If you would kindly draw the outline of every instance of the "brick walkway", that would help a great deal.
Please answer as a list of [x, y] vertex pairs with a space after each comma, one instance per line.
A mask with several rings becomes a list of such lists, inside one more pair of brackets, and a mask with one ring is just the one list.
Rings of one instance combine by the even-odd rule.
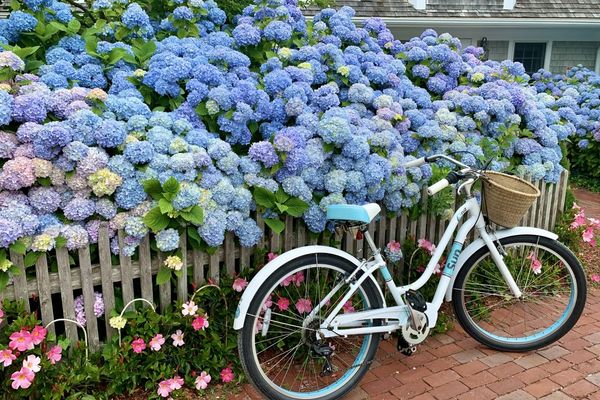
[[[377, 358], [383, 362], [376, 361], [361, 383], [346, 399], [355, 400], [413, 399], [417, 400], [438, 399], [482, 400], [491, 399], [596, 399], [600, 399], [600, 290], [593, 290], [589, 295], [585, 311], [574, 329], [554, 345], [532, 353], [502, 353], [484, 347], [468, 336], [458, 325], [446, 334], [433, 336], [426, 341], [412, 357], [406, 357], [399, 354], [385, 360], [386, 354], [396, 351], [394, 341], [390, 340], [381, 343]], [[251, 386], [246, 385], [243, 393], [235, 397], [240, 400], [261, 399]]]
[[585, 209], [587, 216], [592, 217], [600, 218], [600, 193], [596, 193], [583, 189], [574, 189], [573, 192], [577, 200], [576, 200], [578, 205]]

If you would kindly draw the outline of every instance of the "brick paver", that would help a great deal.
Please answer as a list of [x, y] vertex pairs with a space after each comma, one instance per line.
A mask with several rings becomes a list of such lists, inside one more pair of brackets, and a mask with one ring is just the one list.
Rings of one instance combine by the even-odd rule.
[[[590, 289], [586, 308], [576, 327], [559, 341], [546, 348], [531, 353], [505, 353], [492, 350], [473, 342], [458, 325], [445, 334], [435, 336], [420, 346], [417, 353], [410, 357], [400, 355], [389, 357], [396, 344], [392, 341], [382, 342], [380, 350], [371, 370], [360, 384], [346, 399], [352, 400], [407, 399], [421, 400], [466, 399], [484, 400], [489, 399], [541, 399], [545, 400], [600, 399], [600, 289]], [[260, 398], [253, 389], [247, 387], [235, 400], [247, 400]]]

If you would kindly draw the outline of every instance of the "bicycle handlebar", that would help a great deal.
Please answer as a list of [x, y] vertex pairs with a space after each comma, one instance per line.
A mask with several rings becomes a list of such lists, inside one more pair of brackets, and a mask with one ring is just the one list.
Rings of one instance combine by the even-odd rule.
[[443, 179], [439, 181], [428, 187], [427, 191], [430, 196], [434, 195], [435, 194], [444, 189], [450, 185], [450, 183], [447, 179]]
[[[409, 161], [403, 165], [405, 168], [409, 168], [418, 167], [427, 163], [435, 161], [439, 159], [443, 159], [452, 163], [462, 168], [460, 172], [464, 174], [472, 170], [472, 168], [453, 158], [443, 154], [435, 154], [435, 155], [424, 157]], [[455, 175], [452, 175], [452, 179], [450, 179], [450, 173], [448, 177], [437, 182], [428, 187], [427, 191], [430, 196], [435, 194], [439, 192], [447, 187], [451, 184], [456, 183], [458, 180]]]

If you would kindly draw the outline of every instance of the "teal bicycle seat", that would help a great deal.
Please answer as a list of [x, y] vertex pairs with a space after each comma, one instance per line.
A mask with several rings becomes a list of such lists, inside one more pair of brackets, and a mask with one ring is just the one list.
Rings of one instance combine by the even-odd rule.
[[380, 206], [376, 202], [363, 205], [335, 204], [327, 207], [327, 217], [329, 220], [350, 221], [356, 221], [368, 224], [378, 215], [381, 210]]

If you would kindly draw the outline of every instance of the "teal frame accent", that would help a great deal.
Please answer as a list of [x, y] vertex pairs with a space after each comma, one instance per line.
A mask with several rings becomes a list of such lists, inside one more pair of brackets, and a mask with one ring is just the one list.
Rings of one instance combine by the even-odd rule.
[[388, 282], [392, 281], [392, 277], [386, 265], [384, 265], [380, 267], [380, 271], [385, 281]]
[[454, 273], [455, 267], [458, 260], [463, 247], [463, 243], [457, 242], [455, 241], [452, 246], [449, 254], [443, 271], [443, 275], [450, 277], [452, 277]]

